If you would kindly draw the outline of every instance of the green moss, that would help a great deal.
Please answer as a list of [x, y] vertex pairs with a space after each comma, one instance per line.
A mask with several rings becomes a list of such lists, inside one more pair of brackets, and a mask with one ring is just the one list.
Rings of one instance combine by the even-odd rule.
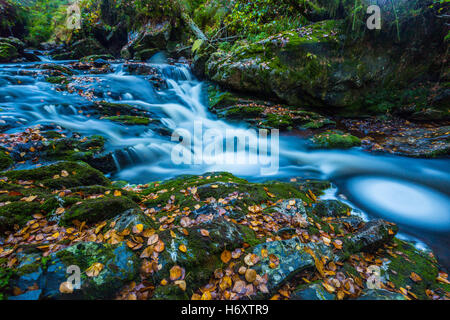
[[346, 149], [359, 146], [361, 145], [361, 140], [358, 138], [349, 134], [344, 134], [340, 132], [336, 131], [328, 131], [317, 135], [312, 138], [312, 142], [319, 148], [334, 149]]
[[[420, 299], [429, 299], [426, 294], [426, 289], [436, 290], [439, 286], [436, 280], [439, 271], [437, 262], [424, 252], [418, 250], [411, 244], [395, 238], [394, 243], [397, 245], [394, 250], [396, 257], [388, 256], [390, 262], [386, 275], [391, 282], [395, 285], [396, 289], [403, 288], [410, 286], [408, 290], [412, 292]], [[422, 281], [415, 282], [409, 277], [413, 271], [422, 278]]]
[[129, 116], [110, 116], [112, 117], [107, 117], [104, 119], [110, 120], [116, 122], [118, 122], [129, 125], [146, 125], [150, 124], [151, 120], [151, 119], [145, 117]]
[[0, 62], [10, 62], [19, 56], [18, 53], [17, 49], [12, 45], [8, 43], [4, 42], [0, 42]]
[[[34, 181], [34, 185], [55, 189], [70, 188], [79, 186], [102, 185], [110, 185], [110, 181], [99, 171], [82, 162], [61, 162], [53, 165], [40, 167], [36, 169], [13, 171], [2, 173], [12, 181], [23, 180]], [[64, 170], [69, 174], [66, 178], [61, 175]]]
[[271, 128], [282, 129], [286, 129], [293, 126], [293, 119], [288, 115], [269, 114], [268, 113], [267, 118], [264, 122], [263, 120], [264, 125], [265, 125]]
[[13, 160], [7, 152], [1, 149], [0, 150], [0, 171], [7, 169], [12, 165], [13, 165], [14, 161]]
[[232, 119], [246, 119], [260, 117], [264, 109], [260, 107], [237, 106], [236, 106], [228, 109], [227, 110], [225, 114], [226, 117]]
[[99, 55], [92, 55], [84, 57], [80, 59], [80, 62], [92, 62], [98, 59], [109, 60], [113, 60], [115, 59], [114, 56], [113, 56], [109, 54], [101, 54]]
[[52, 77], [47, 77], [45, 80], [50, 83], [55, 84], [60, 84], [67, 85], [69, 82], [66, 76], [54, 76]]
[[101, 153], [104, 150], [105, 138], [101, 136], [96, 135], [84, 138], [83, 140], [72, 138], [65, 138], [57, 140], [51, 142], [46, 145], [46, 150], [43, 156], [44, 157], [51, 160], [82, 161], [89, 162], [97, 155]]
[[72, 70], [62, 65], [51, 63], [49, 64], [44, 64], [40, 66], [41, 69], [48, 70], [58, 71], [58, 72], [71, 76], [74, 74]]
[[69, 224], [72, 220], [84, 221], [88, 223], [93, 223], [110, 219], [130, 209], [135, 209], [139, 206], [129, 198], [122, 196], [120, 197], [106, 196], [101, 198], [87, 200], [78, 205], [76, 204], [66, 212], [61, 220], [63, 224]]
[[28, 202], [23, 201], [19, 202], [13, 202], [9, 204], [0, 207], [0, 233], [9, 230], [13, 230], [15, 224], [20, 227], [25, 225], [28, 221], [32, 219], [32, 215], [36, 213], [41, 213], [41, 207], [40, 203], [36, 202]]
[[181, 290], [178, 286], [174, 285], [167, 285], [165, 286], [160, 286], [155, 289], [153, 293], [152, 299], [155, 300], [189, 300], [190, 298], [187, 294], [187, 293]]

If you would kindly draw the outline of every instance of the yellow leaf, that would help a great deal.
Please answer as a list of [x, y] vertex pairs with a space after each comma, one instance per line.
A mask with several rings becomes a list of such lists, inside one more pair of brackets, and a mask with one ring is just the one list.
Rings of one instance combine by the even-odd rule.
[[182, 268], [178, 266], [175, 266], [170, 269], [170, 280], [173, 281], [179, 280], [182, 276], [183, 274], [183, 270]]
[[86, 271], [86, 275], [89, 277], [97, 277], [102, 270], [103, 270], [104, 266], [103, 264], [99, 263], [94, 263], [93, 265], [89, 267]]
[[65, 208], [61, 207], [60, 207], [56, 210], [56, 214], [59, 215], [65, 212]]
[[245, 274], [245, 278], [249, 283], [253, 283], [256, 279], [257, 274], [255, 270], [251, 269], [247, 269]]
[[114, 192], [114, 196], [117, 197], [121, 196], [122, 194], [120, 190], [115, 190]]
[[187, 249], [185, 245], [183, 244], [182, 243], [179, 247], [179, 250], [184, 253], [188, 252], [187, 251]]
[[142, 232], [144, 228], [143, 224], [139, 224], [133, 227], [133, 233], [138, 234]]
[[222, 252], [221, 257], [222, 262], [226, 264], [231, 260], [231, 252], [227, 250], [226, 250]]
[[72, 283], [68, 282], [64, 282], [60, 284], [59, 291], [64, 294], [70, 294], [74, 291]]
[[208, 230], [202, 229], [201, 228], [200, 233], [203, 235], [201, 236], [209, 237], [209, 235], [210, 235]]

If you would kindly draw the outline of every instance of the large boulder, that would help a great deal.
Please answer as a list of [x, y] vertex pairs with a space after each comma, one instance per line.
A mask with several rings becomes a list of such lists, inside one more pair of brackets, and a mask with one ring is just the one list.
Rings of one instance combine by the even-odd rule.
[[[139, 272], [139, 260], [129, 248], [123, 243], [116, 245], [103, 244], [88, 242], [82, 242], [52, 254], [47, 259], [36, 254], [24, 255], [19, 256], [19, 264], [17, 268], [17, 278], [12, 281], [12, 286], [18, 288], [23, 292], [27, 291], [30, 286], [37, 285], [39, 292], [35, 290], [24, 293], [28, 296], [11, 297], [12, 300], [29, 298], [36, 299], [82, 299], [86, 300], [107, 299], [112, 299], [123, 286], [129, 282], [137, 279]], [[61, 284], [68, 281], [69, 276], [66, 272], [69, 266], [79, 267], [81, 271], [81, 289], [76, 289], [71, 293], [64, 293], [60, 291]], [[85, 272], [96, 263], [98, 268], [98, 275], [90, 276]]]

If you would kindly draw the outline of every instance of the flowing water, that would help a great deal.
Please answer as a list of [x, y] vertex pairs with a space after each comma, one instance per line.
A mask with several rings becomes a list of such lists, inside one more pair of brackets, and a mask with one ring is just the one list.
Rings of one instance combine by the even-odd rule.
[[[167, 87], [159, 91], [146, 77], [127, 74], [122, 63], [112, 64], [113, 72], [100, 75], [79, 72], [75, 76], [74, 89], [92, 93], [93, 99], [133, 105], [140, 109], [149, 111], [169, 129], [190, 134], [194, 147], [183, 151], [189, 154], [197, 155], [222, 143], [226, 130], [233, 130], [237, 136], [242, 135], [261, 145], [267, 144], [271, 152], [266, 155], [252, 147], [247, 152], [257, 160], [249, 164], [223, 160], [238, 156], [243, 159], [247, 150], [228, 149], [220, 160], [214, 153], [195, 164], [175, 164], [173, 154], [174, 147], [180, 148], [180, 141], [171, 141], [171, 137], [162, 134], [150, 126], [125, 126], [114, 122], [87, 116], [88, 112], [80, 112], [93, 104], [87, 98], [74, 93], [56, 91], [55, 86], [44, 81], [44, 76], [38, 74], [37, 64], [0, 64], [0, 122], [15, 123], [7, 132], [18, 132], [29, 126], [56, 124], [66, 129], [86, 135], [99, 134], [107, 138], [107, 152], [113, 152], [117, 171], [111, 178], [137, 183], [162, 180], [183, 174], [201, 174], [214, 171], [228, 171], [252, 181], [283, 180], [292, 177], [322, 179], [331, 180], [336, 187], [331, 195], [346, 201], [359, 209], [370, 217], [381, 217], [400, 224], [402, 234], [422, 241], [435, 250], [442, 263], [448, 267], [450, 263], [449, 243], [450, 221], [450, 168], [448, 159], [427, 160], [375, 155], [360, 150], [332, 151], [309, 150], [304, 140], [297, 137], [279, 136], [279, 150], [274, 149], [276, 136], [266, 139], [255, 132], [249, 132], [244, 124], [231, 124], [220, 120], [208, 112], [204, 84], [194, 79], [187, 66], [152, 63], [166, 81]], [[279, 151], [279, 166], [274, 168], [276, 151]], [[213, 129], [215, 134], [206, 139], [204, 133]]]

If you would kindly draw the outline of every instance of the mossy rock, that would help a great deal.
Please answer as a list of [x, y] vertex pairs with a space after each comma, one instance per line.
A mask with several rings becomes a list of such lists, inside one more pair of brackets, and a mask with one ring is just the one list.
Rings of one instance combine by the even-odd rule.
[[14, 162], [10, 155], [4, 150], [0, 148], [0, 171], [7, 169], [14, 164]]
[[69, 81], [65, 76], [55, 76], [51, 77], [47, 77], [45, 80], [50, 83], [55, 84], [59, 84], [66, 85], [70, 82]]
[[61, 73], [70, 76], [72, 76], [74, 73], [71, 69], [62, 65], [54, 63], [50, 63], [46, 64], [43, 64], [38, 67], [41, 69], [45, 70], [58, 71], [61, 75]]
[[335, 200], [324, 200], [312, 205], [314, 206], [308, 209], [311, 213], [320, 217], [340, 217], [347, 216], [351, 212], [351, 208], [347, 205], [339, 201]]
[[171, 284], [164, 286], [160, 286], [155, 289], [152, 296], [152, 300], [172, 300], [170, 301], [179, 300], [190, 300], [190, 298], [186, 292], [181, 289], [176, 285], [172, 285]]
[[79, 204], [76, 204], [65, 213], [61, 220], [62, 223], [67, 225], [71, 222], [75, 220], [88, 223], [93, 223], [108, 220], [130, 209], [139, 209], [138, 205], [128, 197], [120, 196], [121, 197], [108, 196], [95, 199], [88, 199]]
[[96, 102], [93, 108], [98, 111], [101, 115], [114, 117], [117, 116], [143, 116], [148, 113], [132, 105], [127, 104], [113, 103], [108, 102], [104, 101], [99, 101], [101, 102]]
[[260, 117], [263, 111], [263, 108], [257, 107], [240, 106], [237, 106], [230, 108], [226, 111], [225, 115], [227, 118], [234, 119], [246, 119]]
[[151, 119], [146, 117], [130, 116], [113, 116], [109, 117], [105, 117], [104, 119], [113, 121], [128, 125], [148, 125], [153, 120]]
[[[436, 279], [440, 270], [439, 265], [435, 259], [426, 252], [420, 251], [413, 246], [412, 244], [395, 238], [394, 243], [396, 245], [392, 255], [387, 256], [389, 261], [387, 270], [381, 272], [386, 278], [394, 284], [396, 289], [411, 287], [410, 291], [416, 295], [420, 299], [430, 299], [426, 294], [426, 290], [449, 292], [450, 286], [448, 285], [437, 282]], [[421, 279], [421, 281], [414, 281], [411, 277], [412, 272], [416, 273]]]
[[6, 42], [0, 42], [0, 62], [10, 62], [19, 57], [18, 51], [17, 51], [16, 47]]
[[0, 207], [0, 232], [11, 231], [13, 230], [15, 225], [17, 225], [20, 227], [24, 226], [28, 221], [32, 219], [32, 215], [38, 213], [42, 213], [42, 208], [40, 203], [36, 202], [31, 202], [20, 201], [14, 202]]
[[94, 61], [99, 59], [108, 60], [114, 60], [115, 58], [113, 55], [109, 54], [101, 54], [99, 55], [94, 55], [86, 56], [80, 59], [80, 62], [94, 62]]
[[[110, 185], [110, 181], [99, 171], [82, 162], [71, 162], [67, 161], [47, 166], [43, 166], [35, 169], [26, 170], [10, 171], [2, 174], [12, 181], [26, 180], [27, 181], [34, 181], [35, 186], [42, 186], [47, 188], [56, 189], [71, 188], [80, 186], [101, 185], [105, 186]], [[61, 175], [63, 171], [65, 171], [70, 174], [66, 177]]]
[[[48, 257], [40, 259], [35, 263], [41, 271], [36, 276], [35, 282], [41, 285], [40, 299], [72, 300], [75, 299], [92, 300], [101, 299], [110, 299], [114, 298], [119, 290], [128, 283], [138, 278], [140, 261], [138, 257], [123, 243], [116, 245], [105, 244], [89, 242], [82, 242], [52, 254]], [[69, 266], [76, 266], [80, 268], [81, 272], [81, 288], [76, 290], [71, 294], [64, 294], [59, 291], [60, 284], [66, 281], [68, 276], [66, 271]], [[85, 272], [89, 268], [96, 263], [100, 263], [103, 267], [97, 277], [88, 277]], [[35, 268], [28, 268], [28, 271], [22, 270], [19, 278], [12, 282], [13, 286], [21, 283], [25, 277], [35, 274]]]
[[[215, 269], [225, 266], [220, 258], [221, 253], [226, 249], [231, 250], [242, 246], [248, 239], [256, 236], [252, 230], [245, 226], [238, 225], [220, 218], [188, 229], [189, 235], [185, 235], [180, 232], [176, 231], [176, 238], [172, 237], [169, 230], [159, 234], [160, 239], [166, 244], [166, 249], [159, 255], [159, 259], [162, 269], [153, 275], [155, 283], [159, 283], [163, 279], [169, 279], [169, 272], [172, 267], [176, 265], [184, 268], [186, 272], [187, 293], [192, 296], [192, 291], [208, 282]], [[178, 249], [181, 244], [185, 245], [188, 250], [184, 253]], [[201, 233], [202, 228], [209, 231], [209, 236], [205, 237]]]
[[341, 132], [337, 131], [328, 131], [314, 136], [311, 140], [314, 143], [315, 147], [329, 149], [348, 149], [353, 147], [357, 147], [361, 146], [361, 141], [359, 138], [349, 134], [345, 134]]

